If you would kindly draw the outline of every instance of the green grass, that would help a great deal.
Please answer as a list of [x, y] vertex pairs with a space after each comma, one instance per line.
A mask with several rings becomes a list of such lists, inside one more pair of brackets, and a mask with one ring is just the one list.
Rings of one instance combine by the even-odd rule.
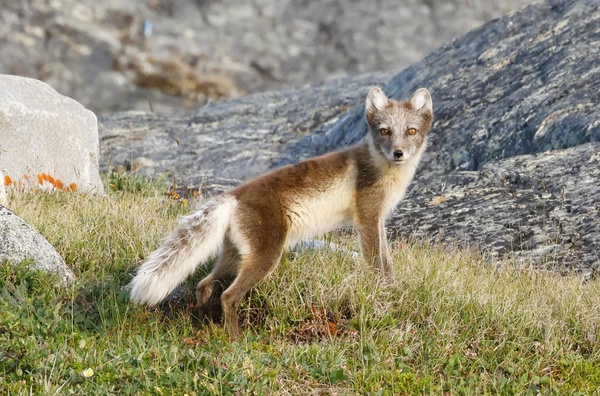
[[[100, 198], [66, 193], [12, 195], [9, 208], [35, 226], [57, 249], [78, 277], [69, 287], [57, 286], [51, 275], [26, 270], [26, 263], [16, 266], [0, 262], [0, 394], [159, 395], [281, 394], [370, 395], [475, 395], [600, 394], [600, 350], [597, 339], [600, 322], [600, 280], [582, 283], [577, 275], [565, 276], [520, 269], [508, 263], [492, 265], [476, 252], [413, 241], [393, 244], [396, 281], [384, 284], [364, 262], [344, 252], [288, 253], [278, 268], [251, 292], [241, 305], [243, 337], [233, 342], [219, 325], [202, 325], [193, 320], [192, 300], [166, 311], [132, 305], [123, 289], [137, 265], [176, 224], [177, 217], [187, 212], [190, 207], [162, 195], [165, 187], [139, 178], [114, 175], [107, 177], [108, 195]], [[341, 233], [328, 237], [350, 249], [358, 250], [355, 237]], [[204, 268], [187, 285], [189, 289], [209, 268]], [[91, 376], [82, 375], [86, 369], [94, 370]]]

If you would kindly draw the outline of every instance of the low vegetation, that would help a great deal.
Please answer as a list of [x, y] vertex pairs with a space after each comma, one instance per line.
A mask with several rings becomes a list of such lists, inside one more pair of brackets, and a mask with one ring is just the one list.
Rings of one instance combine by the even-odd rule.
[[[57, 286], [51, 275], [27, 270], [27, 261], [18, 265], [0, 264], [0, 394], [171, 395], [270, 394], [317, 395], [450, 395], [595, 394], [600, 387], [600, 350], [597, 339], [600, 322], [600, 280], [583, 281], [576, 274], [565, 276], [490, 261], [477, 252], [416, 241], [400, 241], [393, 244], [396, 281], [383, 283], [365, 263], [351, 254], [358, 247], [352, 234], [340, 233], [327, 237], [345, 248], [341, 251], [289, 252], [275, 271], [248, 295], [241, 308], [243, 338], [232, 341], [219, 325], [196, 323], [191, 293], [170, 306], [152, 309], [131, 304], [123, 288], [138, 264], [174, 226], [178, 216], [189, 211], [194, 201], [174, 200], [163, 185], [134, 177], [113, 174], [106, 176], [107, 196], [95, 198], [73, 193], [30, 193], [11, 196], [9, 208], [35, 226], [58, 250], [78, 277], [69, 287]], [[186, 285], [188, 290], [207, 271], [207, 267]]]

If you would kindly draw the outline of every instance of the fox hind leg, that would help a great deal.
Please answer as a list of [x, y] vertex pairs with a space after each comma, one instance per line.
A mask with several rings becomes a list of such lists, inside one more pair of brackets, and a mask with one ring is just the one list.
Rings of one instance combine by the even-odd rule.
[[220, 256], [212, 271], [196, 285], [196, 295], [197, 307], [200, 319], [205, 320], [216, 320], [220, 309], [220, 298], [223, 291], [228, 284], [235, 278], [240, 259], [239, 253], [229, 238], [225, 238], [223, 248]]
[[283, 251], [283, 241], [276, 247], [271, 246], [263, 249], [254, 249], [242, 260], [238, 274], [233, 282], [223, 293], [221, 298], [225, 327], [234, 338], [239, 337], [238, 309], [240, 301], [247, 293], [250, 289], [260, 282], [280, 261]]

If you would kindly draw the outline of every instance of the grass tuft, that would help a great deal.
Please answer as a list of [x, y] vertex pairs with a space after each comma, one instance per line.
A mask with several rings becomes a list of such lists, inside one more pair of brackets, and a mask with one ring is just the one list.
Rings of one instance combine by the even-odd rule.
[[278, 268], [243, 300], [240, 316], [245, 333], [240, 340], [232, 341], [219, 325], [200, 325], [192, 318], [191, 299], [167, 312], [133, 305], [122, 289], [141, 260], [152, 251], [190, 207], [163, 194], [166, 186], [130, 175], [106, 175], [107, 197], [92, 197], [76, 194], [30, 192], [11, 196], [9, 208], [37, 228], [54, 245], [78, 277], [69, 288], [57, 287], [50, 274], [27, 270], [27, 265], [0, 264], [0, 394], [189, 394], [345, 394], [398, 395], [447, 394], [594, 394], [600, 386], [600, 350], [597, 337], [600, 324], [600, 281], [593, 279], [583, 284], [576, 274], [566, 276], [520, 268], [507, 263], [491, 266], [478, 252], [416, 241], [394, 242], [395, 282], [384, 282], [360, 259], [352, 258], [351, 250], [359, 250], [354, 236], [342, 232], [327, 237], [347, 250], [287, 253]]

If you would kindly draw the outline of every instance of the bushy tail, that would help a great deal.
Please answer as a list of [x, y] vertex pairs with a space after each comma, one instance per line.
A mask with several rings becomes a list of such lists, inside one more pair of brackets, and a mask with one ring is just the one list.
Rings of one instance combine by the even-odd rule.
[[222, 244], [237, 202], [232, 196], [223, 195], [210, 201], [193, 214], [183, 217], [175, 231], [170, 234], [158, 249], [152, 252], [141, 265], [129, 286], [131, 299], [136, 303], [154, 305], [159, 303], [190, 275], [194, 272], [197, 267], [216, 254]]

